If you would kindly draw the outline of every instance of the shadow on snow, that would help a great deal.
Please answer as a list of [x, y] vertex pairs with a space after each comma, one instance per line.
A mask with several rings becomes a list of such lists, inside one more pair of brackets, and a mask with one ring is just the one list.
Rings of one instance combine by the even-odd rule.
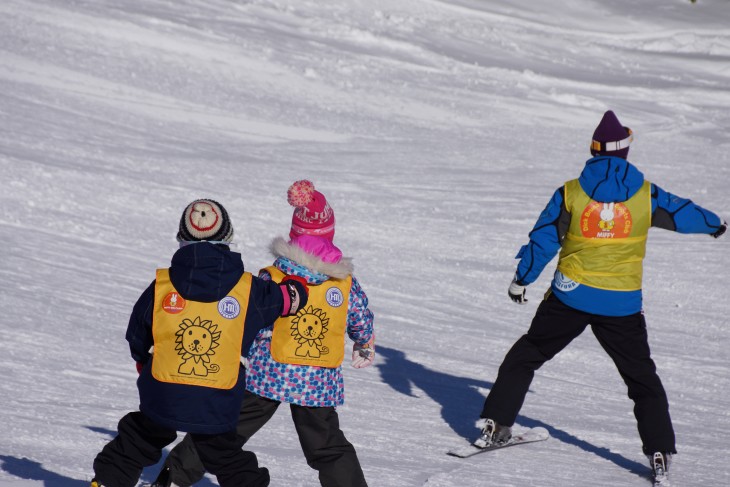
[[[87, 480], [75, 479], [61, 475], [46, 469], [38, 462], [24, 457], [20, 458], [0, 454], [0, 470], [1, 470], [21, 479], [43, 482], [44, 487], [88, 487], [93, 476], [92, 466], [94, 457], [89, 458], [89, 474]], [[144, 483], [150, 483], [154, 481], [161, 468], [168, 451], [164, 450], [160, 461], [155, 465], [145, 468], [139, 480]], [[91, 431], [105, 435], [111, 439], [116, 436], [116, 431], [94, 426], [85, 426]], [[197, 483], [195, 487], [212, 487], [216, 485], [206, 477]]]
[[[445, 422], [460, 436], [471, 442], [478, 433], [474, 422], [479, 416], [485, 397], [477, 391], [479, 387], [490, 389], [494, 383], [466, 377], [460, 377], [429, 369], [418, 363], [409, 360], [403, 352], [380, 345], [376, 351], [385, 360], [376, 366], [384, 382], [399, 393], [416, 398], [412, 391], [413, 386], [418, 387], [441, 406], [442, 416]], [[520, 415], [516, 418], [518, 424], [528, 428], [543, 427], [548, 430], [552, 438], [577, 447], [587, 452], [592, 453], [621, 467], [636, 475], [645, 476], [649, 470], [648, 466], [612, 452], [607, 448], [599, 447], [539, 420]]]
[[2, 462], [2, 470], [21, 479], [41, 481], [47, 487], [88, 487], [91, 480], [78, 480], [63, 476], [45, 469], [40, 463], [26, 458], [18, 458], [4, 455], [0, 455], [0, 462]]

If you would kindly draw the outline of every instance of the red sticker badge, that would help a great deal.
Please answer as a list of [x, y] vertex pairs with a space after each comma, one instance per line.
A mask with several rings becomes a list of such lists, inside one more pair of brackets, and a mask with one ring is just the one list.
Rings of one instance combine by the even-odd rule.
[[581, 215], [581, 231], [584, 237], [589, 238], [624, 238], [628, 237], [631, 231], [632, 223], [632, 217], [627, 207], [622, 203], [601, 203], [593, 201], [586, 206]]
[[186, 303], [185, 299], [176, 292], [169, 292], [163, 300], [162, 305], [163, 310], [171, 314], [175, 314], [179, 313], [185, 309]]

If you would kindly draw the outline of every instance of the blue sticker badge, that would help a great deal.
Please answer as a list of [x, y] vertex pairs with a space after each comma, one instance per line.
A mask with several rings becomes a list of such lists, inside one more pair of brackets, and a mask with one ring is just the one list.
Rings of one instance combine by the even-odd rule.
[[230, 296], [227, 296], [218, 302], [218, 310], [221, 316], [227, 319], [233, 319], [237, 317], [240, 313], [240, 304], [235, 298]]
[[336, 287], [330, 287], [326, 292], [325, 298], [327, 303], [331, 306], [336, 308], [341, 306], [344, 302], [343, 296], [341, 291]]

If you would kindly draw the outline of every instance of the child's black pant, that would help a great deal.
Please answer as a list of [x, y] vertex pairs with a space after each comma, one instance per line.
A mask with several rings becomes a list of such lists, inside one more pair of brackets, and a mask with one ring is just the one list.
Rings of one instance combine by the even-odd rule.
[[521, 408], [536, 370], [562, 350], [590, 324], [593, 332], [602, 347], [614, 362], [622, 378], [628, 387], [628, 396], [634, 401], [634, 413], [645, 453], [650, 454], [658, 451], [676, 453], [674, 433], [669, 413], [667, 396], [650, 355], [645, 319], [642, 313], [620, 317], [593, 315], [569, 307], [551, 294], [539, 306], [528, 332], [518, 340], [507, 354], [499, 369], [498, 376], [485, 402], [481, 417], [490, 418], [505, 426], [513, 425]]
[[[319, 472], [319, 479], [322, 487], [368, 487], [354, 448], [345, 437], [339, 426], [339, 420], [335, 407], [307, 407], [290, 404], [291, 414], [308, 465]], [[198, 456], [199, 451], [188, 435], [171, 451], [164, 465], [170, 468], [171, 477], [174, 483], [183, 487], [191, 486], [204, 476], [204, 468]], [[242, 444], [249, 440], [273, 415], [282, 403], [247, 392], [242, 403], [237, 432]]]
[[[153, 465], [160, 460], [163, 448], [175, 440], [177, 436], [176, 431], [158, 425], [140, 412], [132, 412], [123, 417], [118, 424], [118, 434], [95, 458], [93, 466], [96, 480], [106, 487], [135, 487], [144, 467]], [[241, 450], [243, 443], [234, 431], [223, 434], [210, 435], [198, 434], [189, 434], [190, 441], [195, 445], [203, 468], [215, 475], [221, 487], [264, 487], [269, 485], [268, 469], [258, 467], [257, 458], [253, 453]]]

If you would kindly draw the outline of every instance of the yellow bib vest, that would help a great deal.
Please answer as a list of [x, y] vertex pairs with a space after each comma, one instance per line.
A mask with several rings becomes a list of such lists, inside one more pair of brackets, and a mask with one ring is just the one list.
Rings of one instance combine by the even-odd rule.
[[154, 344], [151, 373], [155, 379], [164, 382], [224, 389], [232, 389], [238, 381], [243, 333], [251, 286], [252, 275], [246, 272], [226, 297], [216, 302], [206, 303], [186, 300], [179, 294], [170, 281], [168, 269], [158, 269], [156, 279], [152, 329]]
[[646, 241], [651, 222], [651, 184], [646, 180], [637, 193], [624, 202], [604, 203], [594, 201], [585, 193], [576, 179], [566, 183], [564, 187], [565, 204], [572, 217], [559, 257], [558, 270], [573, 281], [592, 287], [606, 290], [629, 291], [641, 290], [642, 285], [643, 265], [646, 249]]
[[[330, 279], [319, 285], [308, 285], [309, 293], [307, 306], [299, 311], [295, 316], [278, 318], [274, 326], [271, 345], [271, 355], [277, 362], [291, 364], [335, 368], [340, 366], [344, 358], [344, 348], [349, 296], [352, 280], [351, 275], [344, 279]], [[280, 282], [286, 275], [273, 266], [266, 268], [275, 282]]]

